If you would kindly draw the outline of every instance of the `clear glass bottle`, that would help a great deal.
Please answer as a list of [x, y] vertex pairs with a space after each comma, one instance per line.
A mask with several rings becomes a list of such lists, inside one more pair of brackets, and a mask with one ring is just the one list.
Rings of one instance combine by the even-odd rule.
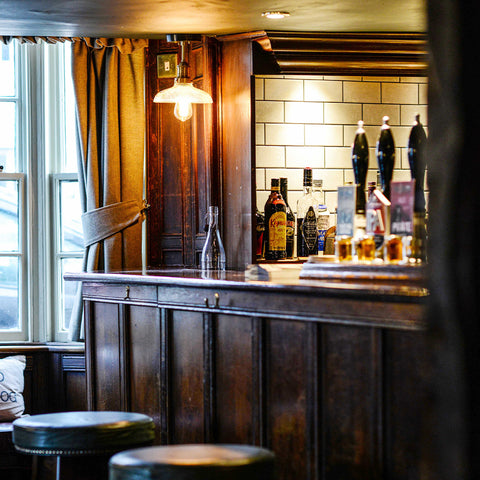
[[315, 199], [313, 195], [312, 180], [312, 170], [308, 167], [304, 169], [303, 188], [303, 196], [297, 201], [297, 257], [305, 257], [318, 254], [318, 243], [317, 220], [315, 204]]
[[330, 216], [326, 206], [324, 202], [325, 201], [323, 189], [323, 179], [313, 179], [313, 194], [315, 202], [315, 206], [317, 221], [318, 249], [318, 254], [323, 255], [325, 247], [325, 238], [326, 232], [330, 226]]
[[218, 220], [218, 206], [209, 206], [207, 216], [207, 220], [208, 228], [206, 240], [201, 255], [201, 266], [202, 270], [226, 270], [226, 259], [225, 252], [219, 229]]

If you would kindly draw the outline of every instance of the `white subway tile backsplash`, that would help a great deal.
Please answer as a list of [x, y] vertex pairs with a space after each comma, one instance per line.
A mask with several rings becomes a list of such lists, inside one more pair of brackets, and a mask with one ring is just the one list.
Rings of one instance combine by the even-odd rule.
[[428, 136], [427, 78], [401, 77], [389, 77], [301, 76], [290, 75], [286, 76], [264, 76], [255, 78], [256, 98], [256, 162], [257, 206], [261, 212], [269, 194], [271, 178], [287, 177], [289, 185], [289, 204], [295, 212], [297, 199], [302, 196], [303, 168], [307, 166], [313, 168], [313, 178], [322, 178], [326, 205], [333, 212], [337, 203], [337, 187], [349, 181], [355, 181], [351, 161], [351, 148], [355, 135], [358, 120], [363, 120], [369, 144], [369, 168], [366, 181], [377, 181], [378, 168], [375, 149], [384, 114], [389, 116], [396, 147], [396, 157], [394, 171], [394, 180], [410, 180], [410, 173], [406, 146], [415, 114], [419, 112]]
[[344, 82], [344, 101], [347, 102], [370, 103], [380, 103], [380, 83], [376, 82]]
[[284, 102], [278, 101], [255, 101], [255, 112], [256, 122], [273, 123], [284, 123]]
[[307, 167], [316, 168], [324, 168], [325, 166], [324, 154], [325, 150], [324, 147], [319, 147], [299, 146], [297, 147], [291, 146], [286, 148], [286, 168], [303, 168]]
[[304, 88], [305, 92], [305, 101], [339, 102], [343, 101], [342, 86], [343, 81], [305, 80], [305, 84]]
[[382, 103], [401, 104], [418, 104], [419, 96], [419, 90], [417, 84], [398, 83], [382, 83]]
[[355, 124], [361, 119], [362, 115], [362, 104], [336, 103], [325, 103], [325, 124], [338, 124], [342, 125], [347, 124]]
[[343, 146], [343, 126], [335, 125], [305, 125], [305, 145], [309, 145], [314, 146], [318, 145], [329, 146]]
[[264, 94], [265, 100], [281, 100], [286, 101], [290, 100], [295, 101], [303, 101], [303, 80], [289, 79], [275, 79], [269, 78], [265, 79]]
[[257, 123], [255, 127], [256, 145], [264, 145], [265, 141], [265, 125], [262, 123]]
[[256, 146], [256, 168], [285, 168], [285, 147], [281, 146]]
[[338, 186], [344, 184], [344, 169], [325, 169], [315, 178], [321, 178], [323, 181], [323, 190], [326, 191], [332, 190], [336, 190]]
[[255, 78], [255, 96], [256, 100], [263, 100], [264, 98], [264, 79], [262, 78], [257, 78], [259, 77]]
[[352, 164], [351, 155], [352, 151], [350, 147], [325, 147], [325, 168], [339, 168], [348, 169], [352, 168]]
[[266, 189], [265, 180], [265, 170], [261, 168], [256, 168], [256, 190], [264, 190]]
[[277, 178], [284, 177], [288, 179], [288, 190], [303, 190], [303, 169], [265, 169], [265, 180], [267, 188], [270, 189], [271, 183], [271, 178]]
[[324, 104], [317, 102], [285, 102], [285, 123], [303, 123], [305, 124], [310, 123], [316, 124], [324, 122]]
[[420, 84], [419, 87], [419, 103], [427, 105], [428, 103], [428, 85], [426, 84]]
[[305, 139], [305, 126], [302, 124], [265, 124], [265, 141], [267, 145], [304, 145]]
[[427, 105], [400, 105], [401, 117], [401, 125], [405, 125], [412, 126], [415, 120], [416, 114], [420, 114], [420, 121], [424, 126], [428, 125], [427, 109]]
[[363, 104], [363, 120], [366, 125], [382, 126], [382, 118], [386, 115], [390, 117], [390, 124], [393, 125], [400, 124], [400, 105], [369, 104]]

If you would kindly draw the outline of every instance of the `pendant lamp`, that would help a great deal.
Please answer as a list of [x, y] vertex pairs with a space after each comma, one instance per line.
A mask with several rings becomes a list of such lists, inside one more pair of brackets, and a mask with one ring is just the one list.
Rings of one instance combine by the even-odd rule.
[[193, 112], [192, 107], [192, 103], [198, 103], [202, 104], [213, 103], [212, 97], [206, 92], [193, 86], [188, 77], [188, 64], [185, 59], [185, 51], [186, 43], [192, 40], [200, 40], [202, 36], [196, 35], [167, 35], [167, 41], [172, 42], [179, 42], [181, 49], [181, 60], [177, 67], [177, 75], [174, 81], [174, 86], [160, 91], [156, 94], [153, 101], [156, 103], [175, 103], [174, 113], [175, 117], [182, 121], [185, 121], [191, 118]]

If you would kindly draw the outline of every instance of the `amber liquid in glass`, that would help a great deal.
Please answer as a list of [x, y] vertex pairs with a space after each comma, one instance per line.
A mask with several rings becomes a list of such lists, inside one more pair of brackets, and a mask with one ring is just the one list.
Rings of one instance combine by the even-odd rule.
[[365, 236], [358, 241], [356, 247], [356, 251], [357, 257], [359, 261], [372, 261], [375, 259], [376, 251], [376, 246], [373, 237], [369, 236]]
[[397, 263], [403, 260], [403, 255], [402, 251], [403, 247], [401, 237], [393, 236], [387, 240], [385, 245], [386, 257], [386, 261], [390, 263]]

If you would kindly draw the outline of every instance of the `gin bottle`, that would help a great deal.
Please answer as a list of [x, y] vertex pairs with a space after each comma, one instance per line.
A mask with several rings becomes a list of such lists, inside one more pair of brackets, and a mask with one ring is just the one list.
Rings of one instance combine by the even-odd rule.
[[308, 167], [304, 169], [303, 188], [303, 196], [297, 201], [297, 257], [305, 257], [318, 254], [318, 242], [317, 219], [315, 201], [312, 186], [312, 170]]
[[206, 240], [201, 255], [201, 266], [202, 270], [225, 270], [226, 266], [226, 259], [225, 252], [221, 238], [218, 223], [218, 206], [209, 206], [207, 216], [208, 228]]

